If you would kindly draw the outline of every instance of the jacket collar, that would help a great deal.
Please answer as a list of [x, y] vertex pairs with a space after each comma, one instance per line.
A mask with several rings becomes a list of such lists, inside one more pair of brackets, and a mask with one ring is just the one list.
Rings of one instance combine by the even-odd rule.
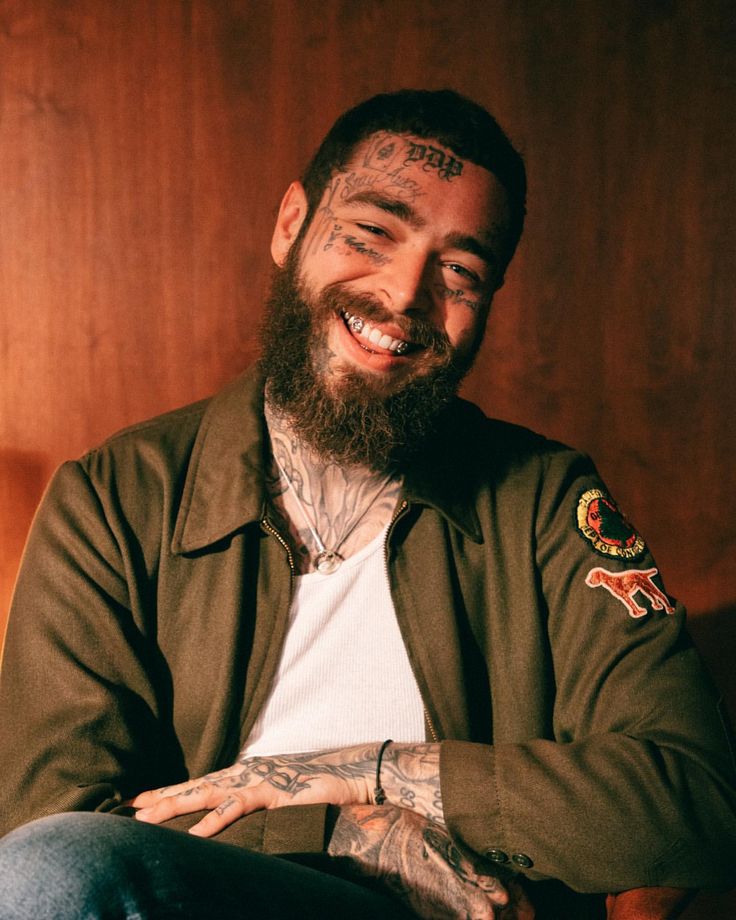
[[263, 386], [257, 368], [252, 368], [211, 399], [203, 416], [192, 451], [174, 531], [171, 548], [174, 553], [185, 553], [200, 550], [225, 538], [248, 523], [262, 518], [265, 506], [264, 469], [267, 439], [263, 414]]
[[[173, 535], [171, 548], [174, 554], [195, 552], [226, 538], [249, 523], [261, 520], [264, 516], [266, 495], [264, 483], [268, 441], [263, 411], [263, 381], [256, 365], [211, 399], [206, 409], [194, 443]], [[404, 498], [411, 504], [423, 504], [434, 508], [471, 539], [481, 543], [482, 537], [472, 495], [472, 476], [468, 476], [467, 462], [463, 462], [463, 443], [467, 449], [467, 438], [458, 438], [458, 412], [445, 413], [452, 422], [443, 424], [435, 443], [405, 477]], [[459, 399], [458, 405], [474, 409]]]

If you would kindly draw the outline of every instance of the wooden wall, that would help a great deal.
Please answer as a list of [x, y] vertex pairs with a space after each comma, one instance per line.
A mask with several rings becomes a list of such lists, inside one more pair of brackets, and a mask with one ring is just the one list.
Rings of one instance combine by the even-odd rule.
[[736, 340], [733, 215], [736, 203], [734, 108], [734, 14], [731, 2], [598, 2], [374, 0], [366, 3], [221, 0], [0, 0], [0, 609], [4, 609], [31, 512], [52, 469], [124, 424], [206, 394], [233, 375], [257, 353], [255, 330], [269, 270], [267, 247], [274, 206], [338, 111], [367, 94], [404, 85], [454, 86], [491, 107], [525, 153], [531, 177], [528, 231], [492, 318], [481, 362], [465, 389], [488, 410], [544, 431], [592, 452], [621, 502], [652, 543], [671, 589], [697, 614], [730, 609], [736, 600], [732, 571], [736, 557], [736, 417], [731, 352]]
[[369, 93], [403, 85], [456, 86], [491, 107], [525, 153], [530, 173], [530, 212], [526, 237], [497, 305], [481, 363], [466, 390], [489, 411], [536, 427], [591, 451], [624, 506], [653, 544], [672, 590], [697, 612], [726, 608], [736, 600], [731, 571], [736, 560], [736, 417], [731, 352], [736, 340], [734, 303], [734, 14], [731, 2], [598, 2], [373, 0], [367, 3], [143, 0], [0, 0], [0, 550], [3, 606], [32, 508], [54, 465], [127, 423], [208, 393], [251, 359], [268, 265], [266, 246], [277, 199], [339, 110]]
[[736, 343], [734, 215], [736, 211], [735, 26], [732, 0], [318, 0], [0, 0], [0, 625], [32, 511], [53, 468], [123, 425], [203, 396], [237, 373], [256, 353], [255, 333], [269, 271], [267, 248], [274, 206], [339, 111], [368, 94], [407, 85], [458, 88], [490, 107], [524, 152], [531, 178], [527, 234], [495, 309], [481, 361], [465, 390], [487, 410], [578, 445], [593, 454], [618, 499], [652, 544], [671, 591], [689, 602], [694, 630], [734, 699], [736, 688], [727, 655], [736, 646], [736, 507], [736, 409], [732, 354]]

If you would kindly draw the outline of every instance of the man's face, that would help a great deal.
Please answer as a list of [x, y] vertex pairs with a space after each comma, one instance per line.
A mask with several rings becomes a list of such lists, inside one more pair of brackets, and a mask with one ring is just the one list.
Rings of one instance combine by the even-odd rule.
[[314, 358], [327, 386], [339, 386], [342, 376], [359, 374], [373, 393], [388, 395], [439, 366], [448, 356], [466, 369], [472, 361], [483, 334], [493, 293], [501, 283], [509, 213], [506, 192], [492, 173], [458, 157], [435, 141], [385, 133], [374, 135], [358, 147], [347, 169], [333, 176], [306, 231], [302, 227], [307, 205], [301, 185], [292, 185], [284, 201], [274, 236], [273, 253], [281, 263], [299, 235], [298, 282], [304, 301], [321, 304], [318, 334], [322, 349]]
[[263, 360], [271, 408], [289, 418], [295, 435], [325, 459], [383, 470], [400, 468], [419, 453], [470, 366], [482, 338], [493, 292], [501, 284], [508, 219], [506, 192], [490, 172], [457, 158], [438, 144], [398, 135], [378, 134], [360, 146], [348, 167], [333, 176], [311, 221], [306, 225], [307, 202], [302, 186], [294, 182], [282, 203], [271, 247], [278, 269], [263, 329]]

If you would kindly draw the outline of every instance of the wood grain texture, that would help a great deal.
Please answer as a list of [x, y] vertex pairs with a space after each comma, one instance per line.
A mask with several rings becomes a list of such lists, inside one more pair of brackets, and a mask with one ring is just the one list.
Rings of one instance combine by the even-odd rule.
[[[123, 424], [207, 394], [251, 359], [269, 267], [266, 248], [275, 204], [337, 112], [366, 94], [403, 85], [454, 86], [491, 107], [525, 153], [530, 171], [530, 210], [526, 238], [492, 318], [483, 357], [465, 390], [491, 412], [532, 426], [591, 451], [624, 506], [653, 544], [672, 590], [699, 612], [733, 602], [730, 570], [736, 555], [734, 501], [736, 428], [730, 351], [736, 337], [733, 301], [734, 130], [733, 12], [730, 3], [478, 2], [323, 2], [270, 3], [140, 0], [106, 4], [90, 0], [6, 0], [0, 4], [0, 286], [0, 449], [40, 454], [46, 472]], [[9, 498], [3, 528], [26, 525]]]
[[[205, 395], [233, 376], [257, 354], [257, 327], [270, 271], [267, 249], [276, 203], [338, 112], [371, 93], [403, 86], [456, 87], [492, 109], [526, 156], [530, 178], [529, 217], [524, 241], [496, 305], [479, 364], [464, 391], [491, 413], [535, 428], [591, 452], [619, 500], [654, 548], [670, 590], [688, 603], [704, 636], [708, 611], [734, 611], [736, 547], [736, 408], [732, 354], [736, 341], [735, 281], [736, 133], [735, 21], [731, 0], [566, 0], [372, 0], [368, 3], [224, 0], [0, 0], [0, 627], [31, 513], [53, 468], [124, 425]], [[707, 640], [713, 658], [734, 653], [733, 628], [724, 647]]]
[[[526, 237], [495, 308], [480, 364], [465, 388], [489, 412], [535, 427], [591, 452], [621, 503], [653, 545], [671, 590], [699, 613], [734, 602], [731, 568], [735, 559], [736, 418], [731, 351], [735, 340], [734, 279], [734, 15], [729, 2], [459, 2], [321, 2], [272, 2], [3, 0], [0, 4], [0, 291], [0, 450], [38, 454], [46, 471], [127, 423], [207, 394], [238, 371], [257, 352], [256, 329], [270, 270], [267, 249], [273, 212], [281, 194], [340, 109], [371, 93], [404, 85], [454, 86], [491, 107], [525, 154], [531, 179]], [[26, 526], [11, 497], [1, 511], [4, 529]]]
[[[321, 2], [271, 3], [139, 0], [108, 4], [89, 0], [0, 1], [0, 291], [0, 450], [38, 455], [47, 476], [54, 466], [124, 424], [204, 395], [237, 372], [257, 352], [256, 329], [270, 270], [267, 249], [273, 212], [281, 194], [339, 110], [370, 93], [403, 85], [454, 86], [490, 106], [525, 153], [531, 177], [526, 237], [495, 308], [481, 360], [465, 391], [488, 411], [534, 427], [591, 451], [619, 499], [654, 547], [672, 592], [683, 597], [697, 613], [734, 602], [736, 417], [731, 352], [736, 336], [733, 217], [736, 194], [732, 4], [725, 2], [458, 2]], [[4, 531], [27, 522], [11, 495], [2, 510]]]

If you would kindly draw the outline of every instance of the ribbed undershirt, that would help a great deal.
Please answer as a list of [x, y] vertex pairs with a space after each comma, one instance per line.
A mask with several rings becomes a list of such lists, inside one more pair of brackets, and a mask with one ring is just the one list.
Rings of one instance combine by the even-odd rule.
[[396, 741], [417, 742], [425, 741], [424, 708], [400, 633], [389, 590], [383, 550], [385, 530], [361, 551], [345, 560], [337, 571], [329, 576], [316, 572], [297, 577], [283, 652], [270, 695], [251, 732], [243, 751], [246, 755], [289, 753], [344, 746], [389, 738]]

